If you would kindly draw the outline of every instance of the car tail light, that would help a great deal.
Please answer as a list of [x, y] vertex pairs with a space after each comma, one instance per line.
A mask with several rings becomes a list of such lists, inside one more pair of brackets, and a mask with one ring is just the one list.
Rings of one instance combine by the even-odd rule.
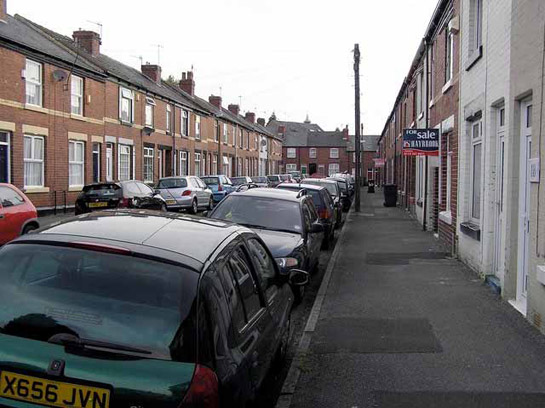
[[204, 366], [197, 364], [195, 370], [190, 386], [184, 398], [180, 408], [219, 408], [219, 399], [218, 380], [216, 374], [210, 369]]
[[128, 249], [120, 247], [95, 243], [85, 242], [73, 242], [69, 244], [72, 247], [100, 252], [125, 255], [130, 255], [132, 252]]
[[192, 191], [190, 190], [185, 190], [182, 194], [181, 196], [190, 196], [192, 193]]
[[326, 208], [322, 209], [321, 208], [318, 212], [320, 218], [322, 219], [326, 219], [330, 217], [330, 214], [328, 209]]
[[223, 187], [220, 183], [220, 185], [218, 185], [218, 191], [223, 191]]

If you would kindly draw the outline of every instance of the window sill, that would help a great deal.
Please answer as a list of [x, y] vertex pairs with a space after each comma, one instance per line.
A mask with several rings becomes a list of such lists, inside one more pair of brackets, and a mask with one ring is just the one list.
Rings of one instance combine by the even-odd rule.
[[50, 192], [50, 188], [48, 187], [28, 187], [23, 190], [23, 192], [26, 194], [41, 193], [48, 193]]
[[48, 112], [48, 110], [47, 109], [37, 105], [25, 104], [24, 107], [25, 109], [41, 113], [47, 114]]
[[453, 84], [452, 77], [442, 88], [442, 94], [445, 94], [452, 88]]
[[451, 211], [444, 211], [439, 213], [439, 219], [443, 222], [449, 225], [452, 225], [452, 215]]
[[71, 119], [73, 119], [81, 121], [86, 121], [86, 118], [82, 115], [75, 114], [71, 113], [70, 115]]
[[68, 191], [71, 192], [81, 192], [83, 188], [83, 186], [69, 186], [69, 187]]
[[483, 49], [482, 45], [472, 52], [467, 61], [465, 66], [465, 70], [468, 71], [482, 58], [483, 53]]
[[475, 224], [471, 222], [465, 222], [460, 224], [460, 228], [461, 232], [470, 237], [478, 241], [480, 241], [481, 232], [480, 227], [480, 226]]
[[133, 127], [133, 123], [132, 122], [128, 122], [123, 120], [120, 120], [120, 124], [125, 126], [132, 127]]

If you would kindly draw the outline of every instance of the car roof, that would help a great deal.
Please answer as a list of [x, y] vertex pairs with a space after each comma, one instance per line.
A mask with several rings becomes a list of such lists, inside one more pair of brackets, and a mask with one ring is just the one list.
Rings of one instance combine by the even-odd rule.
[[334, 180], [323, 178], [317, 179], [319, 178], [314, 179], [310, 178], [307, 178], [300, 181], [304, 184], [305, 181], [312, 182], [335, 183], [336, 185], [336, 181]]
[[296, 189], [295, 188], [310, 190], [317, 190], [315, 191], [325, 190], [325, 188], [321, 186], [317, 185], [300, 183], [283, 183], [279, 185], [278, 184], [277, 188], [284, 188], [284, 187]]
[[236, 224], [225, 221], [190, 216], [182, 214], [165, 213], [143, 210], [114, 210], [86, 214], [71, 218], [65, 221], [55, 223], [36, 234], [29, 234], [26, 239], [33, 240], [43, 237], [55, 241], [55, 236], [69, 237], [68, 241], [80, 241], [85, 238], [110, 242], [114, 245], [118, 243], [124, 243], [167, 251], [204, 263], [217, 247], [230, 236], [237, 232], [248, 231], [247, 229]]
[[170, 176], [168, 177], [163, 177], [158, 180], [178, 179], [181, 179], [189, 177], [198, 177], [196, 176]]
[[297, 192], [294, 192], [286, 190], [273, 188], [252, 188], [247, 190], [236, 192], [231, 193], [229, 197], [234, 196], [239, 196], [256, 197], [276, 199], [295, 202], [299, 202], [303, 197], [298, 196]]

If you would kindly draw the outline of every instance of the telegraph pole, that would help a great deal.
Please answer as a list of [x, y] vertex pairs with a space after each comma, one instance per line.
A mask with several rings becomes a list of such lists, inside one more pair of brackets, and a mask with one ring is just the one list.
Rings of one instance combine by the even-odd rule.
[[360, 119], [360, 80], [359, 73], [360, 57], [359, 44], [355, 44], [354, 53], [354, 63], [355, 85], [355, 149], [356, 161], [355, 182], [356, 186], [355, 193], [355, 211], [360, 213], [360, 192], [361, 182], [360, 178], [361, 172], [361, 154], [360, 150], [361, 144]]

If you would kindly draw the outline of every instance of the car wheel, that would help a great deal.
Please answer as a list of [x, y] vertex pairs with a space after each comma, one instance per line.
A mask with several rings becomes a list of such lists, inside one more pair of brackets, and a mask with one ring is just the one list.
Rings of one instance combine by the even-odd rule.
[[299, 305], [302, 301], [304, 295], [305, 289], [305, 287], [303, 286], [298, 286], [292, 288], [294, 296], [294, 305]]
[[198, 210], [198, 206], [197, 201], [198, 200], [194, 199], [191, 206], [190, 210], [191, 214], [197, 214]]
[[22, 235], [25, 235], [32, 231], [33, 231], [39, 228], [36, 225], [32, 224], [25, 226], [22, 232]]
[[321, 249], [326, 250], [328, 250], [331, 242], [332, 241], [331, 237], [332, 233], [330, 231], [324, 238], [322, 242]]
[[286, 359], [288, 352], [291, 334], [291, 314], [287, 319], [287, 320], [284, 326], [284, 330], [276, 353], [275, 358], [274, 364], [276, 369], [280, 370]]
[[212, 210], [214, 207], [214, 202], [213, 197], [210, 197], [208, 206], [208, 210]]
[[168, 211], [167, 207], [165, 203], [162, 203], [160, 209], [161, 212], [166, 212]]

